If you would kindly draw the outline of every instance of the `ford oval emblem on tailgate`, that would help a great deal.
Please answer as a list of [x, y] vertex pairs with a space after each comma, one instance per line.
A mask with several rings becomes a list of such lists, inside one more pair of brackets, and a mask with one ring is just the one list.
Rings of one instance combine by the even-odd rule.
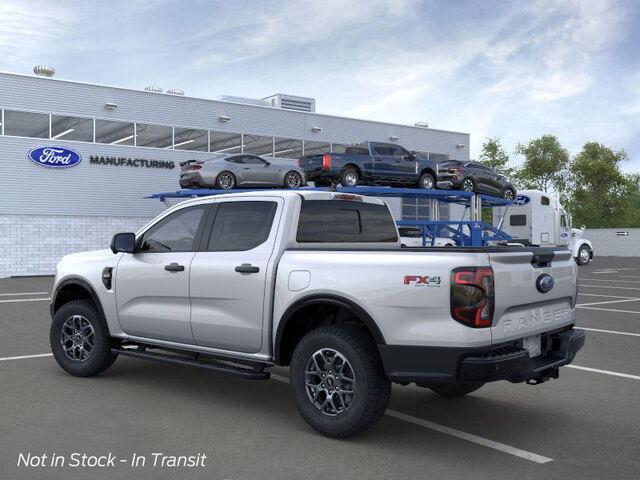
[[553, 277], [547, 274], [542, 274], [537, 278], [536, 282], [536, 286], [539, 292], [543, 293], [547, 293], [552, 290], [555, 284]]
[[55, 146], [48, 146], [44, 147], [39, 147], [31, 150], [28, 156], [31, 161], [42, 166], [54, 168], [66, 168], [74, 166], [81, 162], [82, 158], [78, 152], [67, 148]]

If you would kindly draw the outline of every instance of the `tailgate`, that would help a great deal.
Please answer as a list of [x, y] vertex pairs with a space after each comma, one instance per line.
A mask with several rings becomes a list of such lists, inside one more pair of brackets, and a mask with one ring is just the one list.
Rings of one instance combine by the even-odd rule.
[[[491, 265], [494, 271], [495, 291], [495, 308], [492, 328], [492, 343], [499, 343], [561, 328], [575, 322], [575, 312], [574, 307], [577, 290], [577, 268], [569, 250], [558, 248], [533, 248], [525, 250], [488, 252]], [[550, 279], [542, 280], [549, 275], [553, 280], [552, 288], [544, 293], [545, 287], [550, 287]]]
[[[301, 168], [306, 172], [322, 171], [324, 165], [326, 170], [331, 167], [331, 162], [340, 158], [341, 158], [341, 154], [317, 154], [315, 155], [311, 155], [300, 158], [298, 162], [300, 168]], [[330, 160], [326, 166], [325, 156], [330, 158]]]

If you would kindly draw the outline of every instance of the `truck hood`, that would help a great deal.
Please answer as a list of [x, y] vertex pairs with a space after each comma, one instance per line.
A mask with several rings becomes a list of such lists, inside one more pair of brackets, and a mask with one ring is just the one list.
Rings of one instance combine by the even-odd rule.
[[109, 249], [103, 249], [101, 250], [88, 251], [65, 255], [60, 261], [59, 265], [74, 265], [88, 263], [94, 263], [107, 261], [114, 262], [118, 257]]

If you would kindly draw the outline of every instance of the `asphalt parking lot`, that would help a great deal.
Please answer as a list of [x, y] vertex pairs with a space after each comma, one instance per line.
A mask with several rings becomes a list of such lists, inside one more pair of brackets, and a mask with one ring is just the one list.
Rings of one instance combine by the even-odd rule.
[[[0, 479], [41, 478], [205, 478], [209, 479], [394, 478], [516, 478], [523, 479], [574, 478], [589, 479], [640, 478], [640, 258], [599, 258], [589, 266], [580, 268], [578, 325], [587, 331], [587, 342], [572, 368], [562, 368], [560, 379], [535, 386], [502, 382], [490, 384], [464, 398], [445, 400], [422, 388], [395, 386], [389, 412], [375, 428], [353, 439], [338, 441], [325, 438], [311, 431], [298, 414], [285, 382], [286, 370], [279, 370], [271, 381], [253, 382], [208, 371], [122, 358], [103, 375], [86, 379], [71, 377], [60, 369], [49, 354], [48, 331], [50, 321], [47, 300], [52, 281], [50, 277], [6, 279], [0, 281]], [[121, 464], [105, 468], [17, 467], [19, 453], [70, 455], [74, 452], [102, 455], [109, 453], [128, 459], [134, 454], [148, 457], [144, 468]], [[205, 467], [153, 467], [149, 461], [153, 452], [174, 455], [206, 455]]]

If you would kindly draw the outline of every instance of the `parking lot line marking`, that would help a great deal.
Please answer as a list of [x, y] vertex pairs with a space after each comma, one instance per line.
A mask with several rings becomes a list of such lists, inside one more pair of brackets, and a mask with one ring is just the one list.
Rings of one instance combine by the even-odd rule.
[[612, 298], [629, 299], [633, 299], [637, 298], [640, 299], [640, 297], [633, 297], [621, 296], [605, 294], [596, 294], [579, 292], [579, 296], [590, 296], [601, 297]]
[[[455, 437], [515, 456], [541, 464], [547, 463], [553, 461], [553, 458], [546, 457], [514, 447], [459, 430], [455, 429], [410, 415], [393, 410], [387, 408], [386, 415], [400, 420]], [[272, 374], [271, 378], [277, 381], [289, 384], [289, 378], [278, 375]]]
[[22, 292], [18, 293], [0, 293], [0, 297], [3, 296], [18, 296], [37, 295], [49, 295], [50, 292]]
[[388, 409], [385, 414], [403, 421], [421, 426], [425, 428], [452, 436], [496, 450], [531, 461], [536, 463], [543, 464], [553, 461], [553, 459], [501, 443], [459, 430], [448, 427], [417, 417]]
[[0, 358], [0, 361], [21, 360], [24, 359], [38, 358], [45, 357], [49, 357], [53, 355], [52, 353], [47, 353], [45, 354], [38, 354], [21, 356], [7, 357]]
[[596, 305], [615, 303], [621, 303], [639, 301], [640, 299], [640, 298], [628, 298], [630, 299], [625, 299], [613, 300], [596, 302], [580, 304], [576, 304], [576, 307], [580, 307]]
[[621, 310], [619, 309], [610, 309], [598, 307], [583, 306], [585, 307], [575, 306], [578, 308], [587, 309], [591, 310], [604, 311], [618, 313], [640, 314], [640, 311]]
[[13, 303], [24, 302], [45, 301], [49, 301], [52, 299], [49, 297], [45, 298], [41, 298], [27, 299], [16, 299], [0, 300], [0, 303]]
[[581, 277], [580, 280], [593, 281], [609, 282], [620, 283], [628, 283], [635, 284], [640, 283], [640, 281], [624, 280], [607, 279], [601, 278], [591, 278]]
[[615, 376], [637, 380], [640, 380], [640, 376], [623, 373], [586, 367], [575, 365], [566, 365], [566, 367], [576, 369], [597, 373], [607, 374], [608, 375]]
[[619, 331], [607, 330], [602, 329], [590, 328], [580, 326], [579, 328], [583, 330], [598, 332], [605, 333], [622, 335], [631, 336], [636, 336], [640, 337], [640, 333], [623, 332]]
[[579, 287], [586, 287], [601, 288], [605, 288], [621, 290], [640, 290], [640, 288], [636, 287], [624, 287], [620, 286], [602, 285], [597, 285], [579, 284]]

